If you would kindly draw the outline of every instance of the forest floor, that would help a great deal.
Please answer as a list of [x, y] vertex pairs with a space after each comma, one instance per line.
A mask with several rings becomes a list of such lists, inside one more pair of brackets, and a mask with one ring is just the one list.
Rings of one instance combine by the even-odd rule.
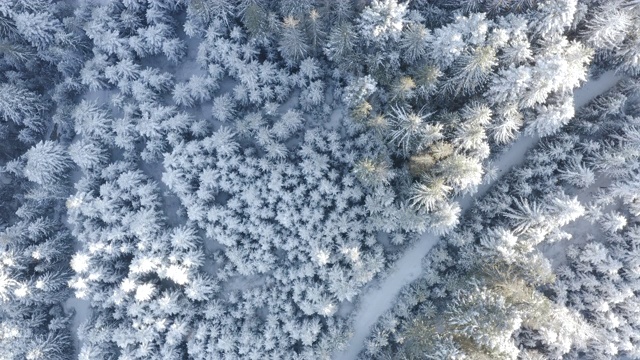
[[[363, 347], [371, 329], [381, 316], [393, 306], [396, 298], [403, 287], [418, 279], [422, 271], [422, 260], [437, 242], [441, 236], [426, 231], [417, 242], [405, 250], [404, 254], [395, 262], [395, 266], [381, 280], [370, 283], [363, 291], [353, 317], [353, 333], [345, 349], [335, 354], [334, 359], [339, 360], [356, 360]], [[492, 186], [505, 174], [511, 169], [521, 164], [525, 159], [525, 154], [536, 145], [539, 139], [537, 136], [527, 136], [522, 134], [512, 145], [506, 149], [493, 160], [493, 164], [497, 169], [497, 176], [491, 181], [483, 183], [473, 195], [467, 194], [458, 200], [461, 210], [461, 216], [474, 205], [476, 199], [482, 198]], [[574, 107], [578, 109], [617, 84], [623, 78], [612, 71], [607, 71], [595, 79], [591, 79], [574, 92]]]

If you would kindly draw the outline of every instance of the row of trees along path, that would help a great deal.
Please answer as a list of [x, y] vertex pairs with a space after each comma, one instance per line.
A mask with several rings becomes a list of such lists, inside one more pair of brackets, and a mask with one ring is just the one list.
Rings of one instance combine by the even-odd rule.
[[[397, 261], [395, 265], [381, 282], [371, 283], [364, 291], [360, 297], [360, 303], [353, 319], [353, 333], [345, 349], [335, 354], [335, 360], [351, 360], [356, 359], [363, 348], [366, 339], [372, 327], [383, 314], [391, 308], [396, 298], [404, 286], [416, 280], [421, 275], [421, 262], [440, 237], [430, 232], [425, 232]], [[483, 183], [473, 195], [468, 194], [458, 200], [461, 208], [461, 217], [474, 203], [474, 199], [481, 198], [500, 177], [525, 159], [525, 153], [538, 142], [540, 137], [521, 135], [508, 149], [497, 156], [494, 162], [499, 174], [493, 181]], [[576, 109], [580, 108], [596, 97], [617, 84], [622, 77], [609, 70], [596, 79], [591, 79], [574, 92], [574, 105]]]

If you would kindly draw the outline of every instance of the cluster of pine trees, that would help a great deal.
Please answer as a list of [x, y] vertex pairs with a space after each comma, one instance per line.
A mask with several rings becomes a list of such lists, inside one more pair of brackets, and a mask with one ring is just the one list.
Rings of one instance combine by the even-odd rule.
[[[453, 232], [430, 252], [425, 263], [421, 279], [405, 288], [393, 309], [382, 317], [371, 333], [366, 345], [367, 356], [381, 359], [388, 358], [406, 359], [421, 358], [528, 359], [561, 358], [571, 352], [585, 349], [591, 330], [584, 319], [575, 312], [549, 297], [546, 290], [555, 283], [554, 270], [540, 246], [572, 237], [562, 229], [585, 214], [585, 208], [575, 196], [568, 195], [562, 187], [555, 184], [558, 180], [553, 173], [532, 173], [540, 165], [535, 163], [538, 157], [550, 162], [548, 149], [541, 149], [529, 155], [525, 165], [502, 179]], [[555, 145], [566, 145], [567, 139], [561, 134]], [[524, 192], [519, 191], [521, 186], [530, 187]]]
[[609, 359], [621, 356], [637, 358], [639, 349], [637, 316], [638, 290], [637, 286], [638, 194], [638, 108], [638, 79], [626, 79], [612, 90], [597, 98], [579, 112], [576, 120], [560, 134], [543, 140], [538, 148], [529, 153], [524, 164], [503, 178], [475, 207], [460, 226], [429, 254], [420, 280], [404, 289], [394, 308], [381, 318], [367, 341], [367, 356], [377, 358], [424, 358], [533, 359], [578, 358]]
[[[416, 236], [428, 230], [448, 237], [430, 256], [426, 278], [404, 295], [396, 313], [387, 315], [368, 343], [369, 356], [445, 358], [551, 358], [583, 351], [593, 358], [637, 353], [633, 319], [637, 199], [638, 130], [635, 80], [589, 106], [574, 123], [573, 91], [592, 73], [611, 68], [632, 78], [640, 74], [640, 7], [632, 0], [462, 0], [338, 0], [111, 0], [98, 3], [48, 0], [18, 0], [0, 3], [0, 202], [0, 357], [11, 359], [211, 359], [329, 359], [348, 337], [348, 311], [360, 293]], [[473, 193], [486, 177], [491, 156], [523, 134], [554, 136], [481, 202], [462, 226], [456, 197]], [[597, 240], [571, 250], [557, 280], [538, 245], [571, 237], [562, 227], [582, 216], [596, 223], [611, 242]], [[579, 201], [579, 189], [591, 189], [603, 176], [610, 180], [592, 202]], [[88, 314], [64, 310], [72, 296], [90, 305]]]
[[43, 1], [12, 1], [0, 4], [0, 200], [2, 207], [0, 219], [0, 353], [6, 359], [67, 359], [73, 352], [71, 339], [70, 316], [63, 309], [63, 303], [71, 296], [67, 283], [73, 273], [69, 264], [74, 248], [74, 239], [65, 225], [64, 202], [70, 192], [69, 173], [73, 166], [65, 147], [71, 135], [67, 120], [71, 109], [70, 102], [80, 91], [70, 79], [78, 72], [90, 52], [88, 39], [82, 30], [82, 14], [86, 9], [76, 8], [65, 2], [53, 4]]
[[561, 166], [562, 178], [570, 186], [574, 186], [574, 179], [581, 179], [577, 186], [588, 187], [591, 179], [595, 177], [600, 186], [592, 190], [592, 195], [586, 204], [585, 222], [593, 228], [584, 241], [571, 245], [567, 250], [567, 258], [557, 269], [557, 279], [552, 288], [555, 301], [579, 312], [592, 327], [594, 335], [583, 353], [591, 359], [605, 359], [620, 356], [635, 358], [640, 355], [640, 340], [637, 335], [640, 325], [637, 320], [638, 314], [637, 258], [639, 235], [640, 213], [638, 191], [638, 160], [640, 155], [637, 80], [626, 80], [582, 111], [579, 120], [574, 124], [576, 132], [588, 139], [598, 138], [603, 139], [596, 143], [592, 140], [578, 145]]

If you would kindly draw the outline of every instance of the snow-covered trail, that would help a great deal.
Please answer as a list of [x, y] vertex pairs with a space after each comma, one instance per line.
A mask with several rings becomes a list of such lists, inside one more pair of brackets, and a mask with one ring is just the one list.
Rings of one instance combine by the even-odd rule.
[[[360, 297], [361, 301], [354, 319], [353, 334], [344, 351], [335, 354], [334, 359], [339, 360], [352, 360], [357, 359], [371, 328], [384, 313], [392, 307], [396, 298], [403, 286], [416, 280], [421, 273], [421, 261], [439, 239], [438, 235], [427, 232], [422, 235], [417, 242], [405, 251], [404, 255], [397, 260], [395, 266], [381, 282], [370, 284]], [[473, 206], [474, 199], [483, 197], [493, 184], [504, 174], [524, 160], [526, 152], [534, 146], [540, 138], [536, 136], [529, 136], [521, 135], [514, 143], [494, 160], [494, 164], [498, 169], [498, 176], [492, 182], [483, 183], [473, 195], [467, 195], [458, 200], [461, 208], [461, 216]], [[594, 98], [617, 84], [623, 78], [612, 71], [604, 72], [598, 79], [588, 81], [580, 88], [574, 92], [574, 104], [576, 109], [582, 107]]]

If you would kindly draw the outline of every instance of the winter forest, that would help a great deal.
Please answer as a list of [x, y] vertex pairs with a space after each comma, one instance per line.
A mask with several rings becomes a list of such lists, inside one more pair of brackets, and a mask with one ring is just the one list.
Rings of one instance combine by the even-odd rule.
[[331, 360], [447, 360], [640, 359], [640, 0], [0, 0], [0, 360], [266, 359]]

